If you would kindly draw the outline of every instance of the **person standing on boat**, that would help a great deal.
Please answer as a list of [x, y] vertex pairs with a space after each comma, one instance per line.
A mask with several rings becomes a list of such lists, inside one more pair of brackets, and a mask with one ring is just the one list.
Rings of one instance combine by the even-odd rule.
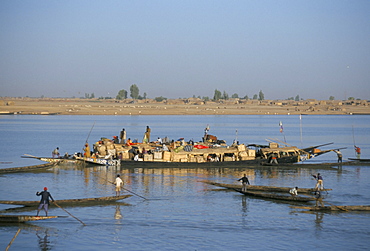
[[322, 195], [320, 191], [316, 191], [315, 194], [316, 202], [315, 206], [318, 207], [324, 207], [324, 205]]
[[88, 158], [92, 157], [91, 156], [90, 148], [88, 143], [86, 143], [85, 146], [84, 150], [83, 148], [84, 152], [84, 157]]
[[49, 201], [49, 197], [54, 203], [54, 200], [51, 195], [47, 190], [47, 187], [44, 187], [44, 191], [40, 192], [36, 192], [37, 197], [38, 196], [41, 196], [41, 198], [37, 211], [37, 215], [35, 216], [38, 216], [41, 209], [43, 208], [46, 214], [47, 217], [48, 215], [48, 208], [50, 203]]
[[316, 190], [317, 191], [324, 189], [323, 183], [323, 179], [321, 175], [320, 174], [319, 172], [317, 175], [312, 175], [317, 181], [315, 188]]
[[339, 149], [338, 150], [334, 150], [334, 151], [337, 155], [338, 159], [338, 163], [342, 163], [342, 154]]
[[120, 141], [121, 139], [120, 143], [122, 144], [125, 144], [126, 142], [126, 132], [124, 128], [123, 128], [120, 133]]
[[150, 138], [151, 130], [148, 125], [146, 128], [146, 132], [144, 134], [143, 143], [148, 143], [150, 142]]
[[114, 183], [116, 186], [116, 190], [115, 188], [116, 194], [116, 196], [119, 196], [120, 195], [121, 187], [123, 186], [123, 182], [122, 179], [121, 179], [119, 174], [118, 173]]
[[356, 146], [357, 145], [354, 146], [357, 158], [358, 159], [360, 159], [361, 152], [361, 148]]
[[56, 158], [55, 157], [59, 158], [60, 156], [59, 151], [59, 147], [58, 147], [52, 151], [52, 158]]
[[238, 181], [242, 181], [242, 191], [245, 192], [247, 191], [247, 185], [250, 185], [250, 183], [245, 173], [244, 176], [242, 178], [238, 179]]
[[290, 189], [289, 193], [294, 197], [298, 195], [298, 191], [297, 193], [298, 187], [293, 187], [295, 188]]

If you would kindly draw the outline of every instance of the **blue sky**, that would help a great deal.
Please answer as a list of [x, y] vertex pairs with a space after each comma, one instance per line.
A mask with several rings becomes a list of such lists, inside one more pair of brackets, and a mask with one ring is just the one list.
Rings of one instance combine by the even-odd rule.
[[307, 1], [294, 0], [280, 1], [275, 0], [243, 1], [224, 0], [194, 1], [131, 1], [119, 0], [115, 1], [73, 0], [56, 1], [0, 0], [0, 96], [61, 97], [81, 97], [93, 93], [96, 97], [105, 96], [115, 97], [120, 89], [128, 90], [132, 84], [138, 85], [141, 96], [145, 92], [150, 99], [160, 96], [172, 98], [199, 96], [213, 97], [214, 90], [226, 91], [230, 96], [235, 93], [242, 97], [246, 95], [250, 97], [262, 90], [266, 99], [284, 99], [298, 95], [304, 99], [328, 99], [331, 95], [338, 99], [354, 98], [370, 99], [370, 1], [317, 0]]

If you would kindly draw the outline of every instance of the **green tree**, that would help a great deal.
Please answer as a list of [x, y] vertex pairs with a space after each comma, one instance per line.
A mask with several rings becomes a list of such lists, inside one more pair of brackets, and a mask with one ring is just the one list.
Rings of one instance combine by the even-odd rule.
[[214, 95], [213, 100], [216, 101], [220, 100], [221, 98], [221, 92], [220, 91], [216, 89], [214, 93]]
[[330, 96], [329, 99], [330, 100], [335, 100], [335, 97], [334, 96]]
[[130, 96], [134, 99], [138, 99], [139, 97], [139, 89], [136, 84], [134, 84], [130, 86]]
[[249, 100], [249, 99], [248, 95], [245, 95], [244, 98], [245, 100]]
[[227, 91], [224, 91], [222, 97], [222, 99], [227, 100], [229, 99], [229, 95], [225, 92]]
[[205, 101], [209, 101], [211, 99], [207, 96], [206, 96], [202, 98], [204, 102]]
[[143, 97], [145, 99], [147, 99], [147, 93], [145, 91]]
[[264, 95], [261, 89], [259, 92], [259, 95], [258, 100], [264, 100]]
[[258, 97], [257, 94], [254, 94], [253, 96], [253, 100], [257, 100]]
[[233, 98], [239, 98], [238, 94], [236, 93], [235, 93], [230, 97]]
[[123, 89], [119, 91], [117, 96], [116, 97], [117, 100], [127, 99], [127, 91]]
[[162, 102], [163, 100], [167, 100], [167, 98], [161, 96], [159, 97], [155, 97], [154, 100], [158, 102]]
[[298, 94], [295, 98], [295, 101], [299, 101], [300, 99], [299, 95]]
[[348, 100], [355, 100], [355, 98], [353, 97], [349, 97]]

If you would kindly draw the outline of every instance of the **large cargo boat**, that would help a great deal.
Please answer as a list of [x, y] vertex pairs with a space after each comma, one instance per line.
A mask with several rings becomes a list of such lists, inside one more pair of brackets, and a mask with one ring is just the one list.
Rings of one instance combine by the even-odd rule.
[[215, 136], [207, 135], [202, 142], [186, 142], [182, 139], [175, 141], [163, 143], [159, 141], [147, 143], [128, 143], [122, 144], [114, 143], [111, 139], [103, 138], [94, 144], [93, 149], [88, 157], [82, 156], [75, 158], [88, 164], [107, 165], [112, 165], [116, 166], [133, 164], [144, 165], [149, 164], [153, 167], [157, 166], [185, 166], [191, 164], [219, 166], [225, 165], [232, 166], [274, 164], [288, 164], [295, 163], [310, 159], [332, 151], [335, 149], [321, 150], [318, 147], [329, 145], [334, 143], [325, 144], [304, 148], [300, 148], [284, 143], [271, 142], [266, 145], [251, 144], [247, 145], [235, 142], [231, 145], [226, 145], [225, 141], [219, 140]]

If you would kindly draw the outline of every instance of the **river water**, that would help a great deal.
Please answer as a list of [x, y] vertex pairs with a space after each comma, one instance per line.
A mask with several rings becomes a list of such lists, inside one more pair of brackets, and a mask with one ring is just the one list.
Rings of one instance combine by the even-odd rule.
[[[261, 185], [312, 187], [316, 184], [311, 175], [320, 171], [324, 179], [324, 187], [334, 189], [326, 193], [324, 201], [337, 205], [370, 205], [370, 166], [348, 166], [316, 169], [263, 167], [259, 168], [169, 168], [91, 167], [86, 168], [72, 164], [67, 164], [44, 171], [0, 175], [0, 200], [38, 200], [36, 192], [47, 186], [55, 199], [80, 198], [114, 195], [114, 187], [107, 181], [113, 181], [117, 173], [121, 173], [127, 189], [138, 194], [116, 203], [84, 207], [65, 207], [67, 211], [87, 225], [85, 226], [59, 208], [51, 207], [49, 214], [69, 217], [19, 224], [0, 224], [0, 249], [5, 249], [17, 231], [21, 230], [11, 246], [10, 250], [113, 250], [236, 250], [240, 249], [267, 250], [368, 250], [370, 242], [370, 213], [308, 213], [289, 207], [299, 205], [246, 197], [235, 192], [223, 191], [201, 182], [205, 180], [236, 184], [242, 174], [247, 174], [252, 184]], [[353, 145], [357, 143], [362, 149], [362, 158], [370, 158], [370, 116], [273, 116], [57, 116], [17, 115], [13, 116], [0, 116], [0, 168], [14, 167], [41, 164], [39, 160], [19, 157], [24, 154], [39, 156], [50, 156], [53, 149], [59, 146], [61, 154], [81, 151], [86, 140], [91, 144], [103, 137], [111, 138], [125, 128], [130, 139], [142, 139], [146, 126], [150, 126], [152, 139], [166, 136], [171, 139], [200, 140], [206, 126], [210, 126], [209, 133], [231, 144], [235, 138], [242, 143], [267, 144], [266, 140], [276, 139], [300, 147], [331, 143], [321, 149], [348, 147], [342, 150], [344, 159], [355, 156]], [[0, 205], [1, 214], [22, 214], [33, 215], [36, 211], [3, 211], [13, 206]], [[336, 161], [336, 154], [331, 152], [310, 161], [319, 162]], [[279, 130], [281, 121], [283, 125], [283, 134]]]

